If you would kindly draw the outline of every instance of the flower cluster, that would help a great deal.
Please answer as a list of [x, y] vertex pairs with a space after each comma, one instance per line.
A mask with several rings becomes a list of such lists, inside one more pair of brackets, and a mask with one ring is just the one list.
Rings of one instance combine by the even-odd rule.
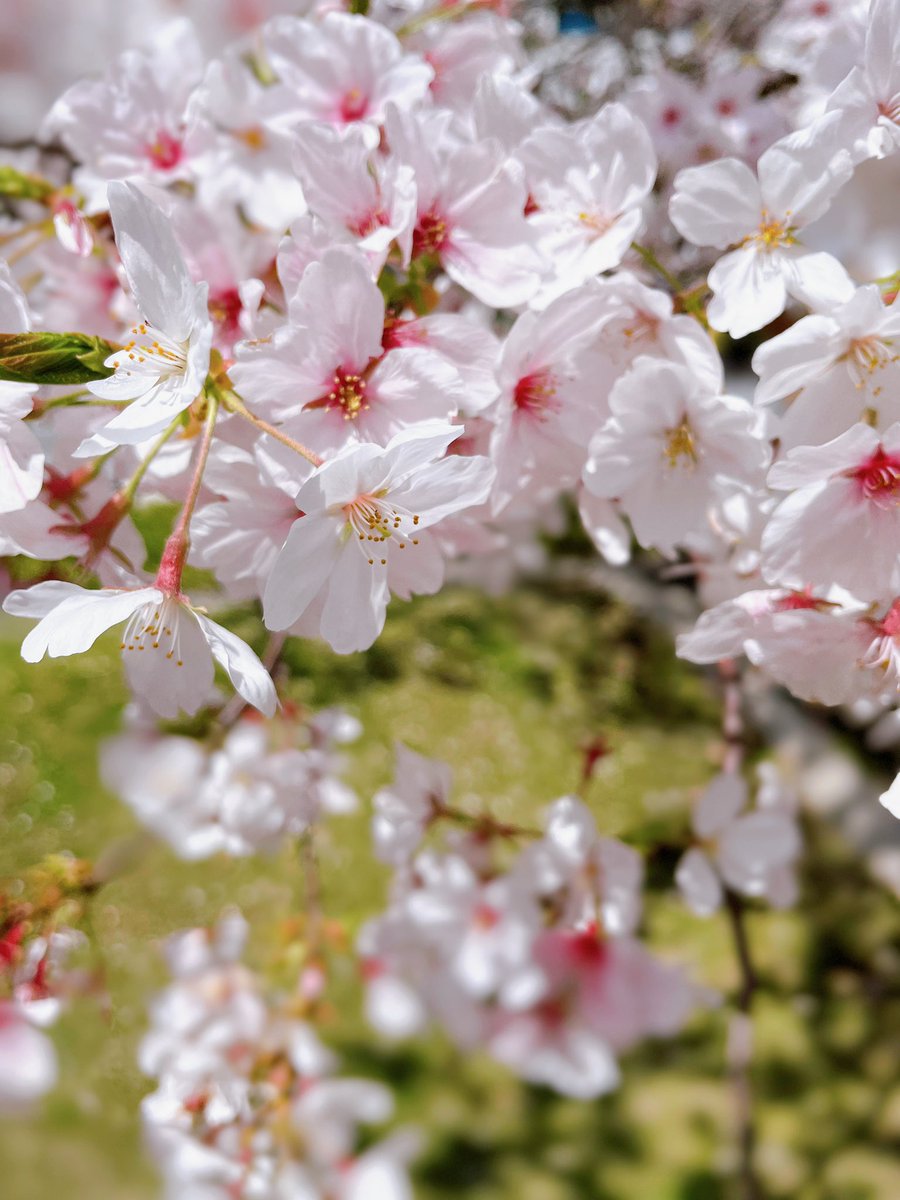
[[335, 1077], [336, 1057], [323, 1045], [303, 1011], [311, 1008], [314, 996], [268, 997], [259, 978], [240, 962], [246, 935], [244, 920], [237, 912], [224, 916], [214, 929], [194, 929], [172, 936], [166, 949], [173, 982], [152, 1001], [150, 1029], [139, 1048], [141, 1069], [156, 1080], [157, 1088], [142, 1101], [142, 1113], [147, 1139], [164, 1173], [168, 1196], [223, 1200], [308, 1198], [312, 1200], [359, 1200], [376, 1195], [387, 1200], [408, 1200], [410, 1192], [404, 1164], [414, 1147], [402, 1133], [358, 1152], [358, 1125], [384, 1122], [392, 1112], [392, 1097], [385, 1087], [369, 1080]]
[[[0, 585], [5, 613], [37, 621], [21, 645], [27, 662], [85, 652], [115, 627], [134, 708], [125, 732], [104, 746], [103, 779], [182, 858], [267, 853], [354, 804], [337, 749], [360, 731], [342, 710], [301, 717], [277, 666], [286, 638], [319, 639], [340, 656], [369, 650], [383, 632], [392, 599], [436, 594], [449, 574], [495, 586], [571, 516], [611, 566], [639, 560], [695, 577], [702, 613], [677, 650], [696, 664], [745, 659], [801, 699], [897, 721], [900, 674], [900, 270], [870, 266], [858, 248], [885, 244], [855, 224], [900, 162], [900, 0], [785, 1], [748, 43], [746, 15], [732, 14], [729, 37], [701, 33], [699, 0], [661, 2], [656, 28], [567, 42], [546, 8], [492, 3], [301, 4], [302, 16], [264, 0], [228, 43], [203, 21], [147, 22], [151, 35], [63, 93], [44, 118], [40, 144], [2, 153], [0, 188]], [[646, 1036], [674, 1034], [703, 995], [639, 940], [643, 865], [635, 849], [602, 835], [580, 798], [557, 799], [540, 831], [462, 812], [449, 803], [450, 769], [400, 748], [396, 782], [375, 797], [375, 854], [395, 869], [389, 905], [359, 936], [370, 1020], [381, 1033], [404, 1037], [436, 1022], [463, 1048], [481, 1048], [526, 1079], [587, 1099], [616, 1085], [619, 1055]], [[141, 1062], [158, 1083], [143, 1112], [172, 1197], [406, 1198], [403, 1141], [358, 1152], [357, 1123], [386, 1118], [389, 1098], [374, 1084], [332, 1078], [333, 1062], [307, 1022], [308, 994], [273, 1000], [239, 960], [244, 926], [235, 918], [172, 943], [173, 985], [158, 999]], [[700, 799], [673, 881], [699, 915], [752, 900], [791, 904], [801, 843], [793, 797], [766, 772], [754, 798], [732, 762]], [[0, 928], [0, 1065], [0, 1105], [24, 1103], [49, 1087], [55, 1068], [34, 1007], [66, 995], [49, 984], [68, 944], [65, 928]], [[208, 614], [212, 606], [262, 617], [257, 649]], [[734, 341], [745, 339], [752, 372], [735, 366]], [[148, 532], [159, 512], [167, 523], [161, 552]], [[883, 801], [900, 814], [896, 782]], [[216, 671], [236, 693], [223, 701]]]
[[[376, 795], [373, 831], [377, 853], [396, 867], [389, 909], [362, 929], [360, 945], [369, 1019], [378, 1031], [389, 1037], [410, 1036], [436, 1020], [462, 1048], [482, 1047], [522, 1077], [584, 1100], [612, 1089], [620, 1078], [616, 1057], [644, 1037], [676, 1034], [701, 995], [678, 968], [654, 956], [636, 936], [641, 914], [642, 863], [637, 853], [620, 841], [599, 836], [591, 811], [575, 796], [563, 797], [548, 808], [543, 833], [466, 815], [449, 804], [450, 769], [400, 746], [395, 784]], [[464, 833], [455, 827], [439, 849], [418, 845], [430, 826], [443, 819], [471, 825]], [[503, 843], [514, 837], [528, 840], [510, 863], [503, 863]]]

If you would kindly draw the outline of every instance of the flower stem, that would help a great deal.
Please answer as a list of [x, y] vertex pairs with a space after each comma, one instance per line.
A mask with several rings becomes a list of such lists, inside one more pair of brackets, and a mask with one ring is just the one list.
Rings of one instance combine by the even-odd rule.
[[210, 394], [207, 399], [207, 410], [204, 429], [189, 489], [175, 526], [166, 543], [157, 573], [156, 586], [169, 595], [180, 595], [182, 574], [189, 548], [189, 526], [202, 484], [203, 476], [212, 442], [219, 404], [218, 395]]
[[122, 494], [131, 502], [149, 467], [161, 449], [176, 431], [182, 423], [182, 414], [179, 413], [152, 445], [146, 455], [122, 490]]
[[682, 290], [682, 285], [676, 276], [662, 264], [653, 250], [637, 242], [632, 242], [631, 247], [640, 257], [647, 266], [661, 276], [669, 285], [676, 294]]
[[245, 419], [257, 428], [271, 436], [304, 457], [314, 466], [319, 467], [324, 461], [320, 456], [270, 423], [250, 412], [240, 397], [231, 390], [223, 391], [216, 387], [215, 391], [228, 411]]
[[[751, 1072], [753, 1045], [752, 1007], [758, 986], [746, 924], [746, 910], [743, 898], [726, 887], [725, 902], [740, 980], [728, 1033], [727, 1053], [734, 1098], [738, 1148], [738, 1176], [742, 1200], [760, 1200], [763, 1194], [755, 1165], [756, 1129]], [[724, 703], [722, 729], [725, 748], [723, 771], [736, 775], [740, 773], [746, 753], [746, 736], [739, 671], [732, 659], [719, 663], [719, 673], [724, 685]]]

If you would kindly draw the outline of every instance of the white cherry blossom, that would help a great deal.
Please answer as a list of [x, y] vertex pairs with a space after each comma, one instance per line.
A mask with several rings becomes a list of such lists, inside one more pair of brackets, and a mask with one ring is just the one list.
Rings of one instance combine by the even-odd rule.
[[[164, 429], [178, 413], [189, 407], [201, 392], [207, 377], [213, 328], [207, 312], [207, 285], [193, 283], [167, 220], [158, 207], [132, 184], [116, 182], [109, 187], [110, 207], [123, 268], [141, 318], [133, 328], [124, 348], [111, 356], [106, 365], [116, 370], [110, 378], [90, 384], [90, 390], [101, 399], [131, 402], [98, 432], [110, 443], [137, 443]], [[76, 453], [95, 454], [94, 444], [89, 438]]]
[[133, 689], [162, 716], [176, 716], [180, 709], [191, 714], [207, 701], [214, 677], [214, 660], [223, 667], [239, 694], [249, 703], [271, 716], [276, 706], [275, 690], [267, 671], [245, 643], [192, 606], [184, 596], [168, 593], [157, 586], [126, 590], [89, 590], [70, 583], [50, 581], [10, 594], [3, 603], [4, 610], [17, 616], [39, 618], [39, 623], [24, 639], [21, 656], [28, 662], [38, 662], [46, 655], [53, 658], [84, 652], [106, 631], [126, 621], [121, 647], [126, 671]]

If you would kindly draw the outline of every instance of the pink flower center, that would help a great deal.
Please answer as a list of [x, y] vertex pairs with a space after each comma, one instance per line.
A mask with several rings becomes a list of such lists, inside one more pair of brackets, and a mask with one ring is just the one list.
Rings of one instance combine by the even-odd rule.
[[568, 950], [573, 964], [578, 968], [599, 968], [605, 962], [608, 953], [606, 944], [598, 935], [597, 929], [592, 927], [575, 933], [565, 935]]
[[662, 111], [661, 116], [661, 123], [668, 128], [672, 128], [681, 123], [682, 118], [682, 114], [681, 110], [674, 106], [669, 106]]
[[889, 611], [883, 620], [878, 626], [879, 632], [884, 636], [894, 639], [900, 638], [900, 599], [894, 601]]
[[884, 117], [888, 120], [895, 124], [900, 124], [900, 94], [896, 94], [885, 101], [879, 102], [877, 109], [879, 115]]
[[551, 413], [559, 411], [561, 406], [557, 396], [557, 382], [551, 371], [545, 368], [522, 377], [516, 384], [513, 395], [513, 403], [517, 411], [541, 420], [546, 420]]
[[164, 170], [172, 169], [180, 163], [183, 157], [183, 145], [180, 139], [165, 130], [158, 130], [154, 141], [145, 147], [145, 152], [154, 166]]
[[355, 236], [362, 238], [369, 236], [378, 229], [387, 225], [390, 221], [387, 215], [380, 207], [369, 211], [356, 218], [351, 219], [347, 225], [348, 230]]
[[803, 610], [814, 610], [823, 611], [832, 606], [828, 602], [818, 599], [807, 590], [802, 592], [793, 592], [775, 601], [772, 607], [772, 612], [798, 611]]
[[413, 234], [413, 256], [417, 257], [427, 254], [438, 254], [445, 248], [448, 238], [448, 225], [446, 219], [435, 209], [433, 208], [420, 217]]
[[367, 382], [361, 375], [342, 367], [336, 370], [330, 384], [328, 393], [323, 399], [322, 406], [332, 409], [340, 410], [345, 420], [356, 420], [361, 412], [368, 410], [370, 406], [367, 395]]
[[225, 288], [211, 294], [208, 304], [210, 315], [226, 339], [233, 340], [240, 332], [239, 320], [243, 307], [238, 288]]
[[495, 908], [488, 904], [484, 903], [476, 906], [473, 915], [473, 923], [478, 929], [486, 931], [494, 928], [500, 923], [500, 914]]
[[339, 109], [340, 116], [346, 122], [351, 122], [363, 119], [367, 114], [369, 107], [369, 98], [358, 88], [350, 88], [341, 99]]
[[847, 473], [848, 477], [856, 481], [862, 498], [873, 503], [882, 508], [892, 508], [900, 502], [900, 455], [887, 454], [880, 445], [870, 458], [853, 470]]

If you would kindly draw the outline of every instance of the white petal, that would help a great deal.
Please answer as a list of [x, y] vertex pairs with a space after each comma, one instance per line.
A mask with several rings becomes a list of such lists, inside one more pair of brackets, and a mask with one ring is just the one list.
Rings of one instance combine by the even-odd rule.
[[195, 289], [169, 223], [160, 208], [146, 197], [134, 184], [114, 181], [108, 188], [109, 205], [120, 256], [139, 311], [154, 326], [176, 341], [186, 341], [194, 324], [194, 299]]
[[158, 599], [160, 594], [154, 587], [134, 591], [90, 591], [79, 588], [79, 595], [71, 594], [47, 614], [25, 639], [22, 646], [22, 657], [28, 662], [38, 662], [46, 653], [51, 657], [60, 657], [88, 650], [102, 633], [125, 620], [139, 608]]
[[274, 630], [286, 629], [298, 619], [325, 585], [341, 550], [338, 519], [328, 516], [309, 515], [299, 518], [292, 526], [284, 545], [279, 553], [266, 586], [264, 598], [264, 618], [267, 628]]
[[706, 854], [698, 848], [690, 848], [676, 866], [675, 881], [686, 903], [697, 915], [706, 916], [716, 911], [721, 905], [723, 892], [719, 877]]
[[268, 672], [248, 645], [229, 631], [208, 618], [197, 613], [197, 618], [209, 644], [214, 657], [224, 668], [238, 693], [249, 703], [269, 717], [274, 714], [277, 704], [277, 698], [274, 685]]

